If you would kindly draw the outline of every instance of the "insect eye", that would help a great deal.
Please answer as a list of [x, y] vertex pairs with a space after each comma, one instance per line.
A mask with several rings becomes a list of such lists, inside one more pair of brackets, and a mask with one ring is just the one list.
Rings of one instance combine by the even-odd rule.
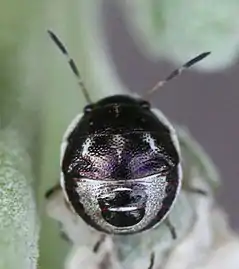
[[145, 109], [149, 109], [150, 107], [150, 103], [149, 102], [145, 100], [140, 100], [142, 101], [139, 101], [140, 106]]
[[88, 113], [92, 112], [93, 108], [93, 104], [88, 104], [90, 105], [86, 105], [84, 108], [84, 113]]

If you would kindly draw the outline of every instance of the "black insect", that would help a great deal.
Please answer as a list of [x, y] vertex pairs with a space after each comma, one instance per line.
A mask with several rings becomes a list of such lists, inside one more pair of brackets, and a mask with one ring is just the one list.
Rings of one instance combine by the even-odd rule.
[[[129, 234], [138, 233], [154, 227], [164, 220], [171, 232], [172, 236], [176, 238], [175, 230], [167, 217], [177, 197], [181, 186], [182, 174], [179, 143], [173, 126], [160, 111], [151, 107], [149, 102], [143, 99], [122, 95], [109, 96], [93, 103], [80, 77], [77, 67], [65, 48], [53, 32], [49, 31], [50, 36], [63, 53], [67, 56], [70, 67], [77, 77], [80, 86], [88, 103], [83, 112], [72, 121], [64, 136], [61, 148], [61, 186], [65, 194], [66, 199], [74, 211], [89, 225], [102, 232], [114, 234]], [[184, 70], [209, 55], [209, 51], [201, 54], [170, 74], [165, 80], [161, 81], [151, 90], [147, 92], [146, 98], [164, 84], [178, 75]], [[150, 267], [153, 268], [154, 253], [151, 258]]]

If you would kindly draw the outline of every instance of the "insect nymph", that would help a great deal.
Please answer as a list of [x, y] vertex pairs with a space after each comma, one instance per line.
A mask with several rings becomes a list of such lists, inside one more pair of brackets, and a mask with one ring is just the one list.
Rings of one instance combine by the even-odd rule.
[[[164, 220], [168, 221], [173, 237], [175, 237], [175, 232], [167, 217], [176, 199], [181, 187], [182, 173], [179, 143], [174, 129], [168, 120], [164, 117], [160, 111], [151, 107], [149, 102], [143, 99], [122, 95], [109, 96], [94, 103], [91, 102], [89, 95], [82, 82], [77, 68], [74, 62], [69, 56], [65, 48], [53, 32], [49, 31], [50, 36], [60, 49], [68, 58], [69, 63], [79, 82], [88, 104], [82, 113], [75, 118], [65, 133], [61, 148], [61, 186], [64, 192], [66, 200], [74, 211], [89, 225], [102, 232], [114, 234], [128, 234], [142, 232], [154, 227]], [[170, 74], [165, 80], [159, 82], [152, 90], [147, 92], [147, 96], [181, 73], [185, 69], [206, 57], [210, 52], [201, 54]]]

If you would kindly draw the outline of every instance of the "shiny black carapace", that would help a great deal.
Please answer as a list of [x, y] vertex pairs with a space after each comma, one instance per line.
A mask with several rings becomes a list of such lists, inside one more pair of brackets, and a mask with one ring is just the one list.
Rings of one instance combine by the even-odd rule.
[[78, 116], [74, 121], [74, 128], [71, 124], [65, 136], [62, 146], [62, 175], [61, 184], [67, 194], [67, 198], [74, 209], [87, 223], [99, 230], [110, 233], [134, 233], [149, 229], [161, 221], [167, 214], [172, 206], [181, 185], [181, 169], [178, 150], [178, 145], [172, 128], [161, 114], [152, 110], [146, 101], [122, 95], [115, 95], [101, 100], [85, 108], [84, 113]]

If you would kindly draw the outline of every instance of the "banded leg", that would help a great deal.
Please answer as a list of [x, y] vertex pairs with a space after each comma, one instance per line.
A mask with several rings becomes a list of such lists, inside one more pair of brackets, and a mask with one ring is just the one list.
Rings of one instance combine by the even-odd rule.
[[172, 239], [176, 240], [177, 238], [177, 236], [175, 228], [171, 222], [170, 221], [168, 217], [165, 221], [165, 223], [169, 230], [171, 234], [172, 238]]

